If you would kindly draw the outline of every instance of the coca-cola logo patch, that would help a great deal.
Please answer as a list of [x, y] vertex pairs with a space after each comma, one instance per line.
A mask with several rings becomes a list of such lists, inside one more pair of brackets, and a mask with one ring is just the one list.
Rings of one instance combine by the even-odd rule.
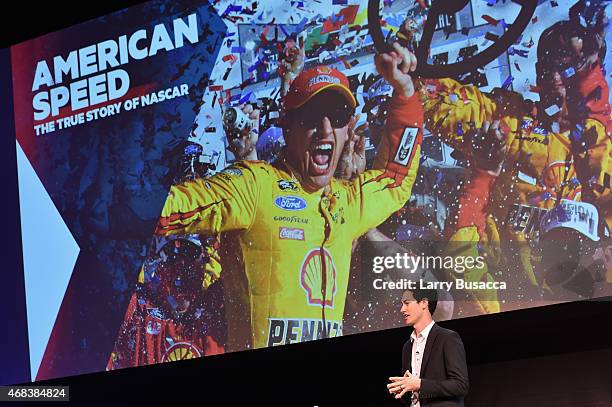
[[296, 228], [280, 227], [279, 230], [279, 238], [282, 240], [295, 240], [304, 241], [305, 239], [304, 234], [304, 230], [300, 228]]

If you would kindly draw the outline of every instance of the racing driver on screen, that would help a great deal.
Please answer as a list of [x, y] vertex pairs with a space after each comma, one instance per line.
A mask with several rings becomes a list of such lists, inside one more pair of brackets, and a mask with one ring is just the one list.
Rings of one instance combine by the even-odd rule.
[[348, 284], [352, 241], [378, 225], [407, 202], [417, 174], [422, 136], [423, 111], [410, 74], [416, 67], [416, 57], [395, 42], [392, 52], [376, 55], [375, 61], [378, 71], [394, 88], [384, 138], [373, 169], [350, 181], [340, 181], [333, 177], [346, 142], [353, 136], [355, 100], [345, 75], [325, 65], [303, 70], [292, 82], [283, 99], [282, 127], [287, 146], [283, 157], [272, 164], [260, 161], [242, 161], [209, 178], [193, 180], [171, 188], [156, 230], [158, 235], [195, 233], [218, 235], [223, 233], [223, 248], [236, 247], [222, 254], [228, 328], [228, 350], [265, 347], [342, 335], [342, 320]]

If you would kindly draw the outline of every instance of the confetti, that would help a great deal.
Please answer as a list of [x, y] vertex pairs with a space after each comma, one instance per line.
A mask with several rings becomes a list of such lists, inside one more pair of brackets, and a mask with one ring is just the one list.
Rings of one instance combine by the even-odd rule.
[[500, 38], [499, 37], [499, 36], [493, 33], [489, 32], [488, 31], [485, 35], [485, 38], [490, 41], [495, 41]]
[[486, 14], [483, 14], [481, 17], [488, 23], [492, 25], [497, 26], [497, 25], [499, 22], [498, 20]]
[[286, 37], [290, 37], [291, 36], [286, 30], [283, 24], [279, 24], [279, 26], [281, 30]]
[[337, 31], [344, 25], [353, 23], [356, 17], [359, 7], [358, 5], [352, 5], [342, 9], [338, 14], [333, 15], [324, 21], [323, 25], [323, 29], [321, 31], [322, 34], [328, 33], [333, 31]]
[[246, 52], [246, 49], [243, 47], [237, 46], [239, 47], [232, 47], [231, 50], [232, 53], [242, 53]]
[[502, 89], [509, 89], [514, 79], [512, 75], [509, 75], [506, 79], [502, 85]]
[[552, 105], [545, 109], [546, 114], [550, 116], [552, 116], [559, 112], [561, 109], [556, 105]]
[[517, 55], [521, 57], [526, 58], [528, 57], [529, 52], [528, 50], [524, 50], [513, 48], [515, 47], [510, 47], [507, 52], [508, 52], [508, 55]]
[[244, 96], [240, 97], [240, 104], [246, 103], [246, 102], [250, 100], [252, 93], [253, 92], [249, 92]]
[[226, 81], [229, 76], [230, 72], [231, 74], [232, 67], [230, 67], [232, 66], [228, 67], [224, 75], [223, 76], [223, 80]]
[[242, 11], [242, 6], [233, 5], [229, 5], [226, 9], [222, 14], [222, 17], [226, 17], [229, 13]]
[[250, 73], [256, 70], [257, 68], [261, 63], [262, 62], [258, 59], [255, 63], [248, 68], [248, 72]]
[[464, 135], [463, 126], [464, 125], [460, 122], [458, 122], [456, 131], [457, 135], [462, 136]]
[[569, 67], [563, 71], [561, 75], [566, 79], [571, 78], [576, 72], [574, 68], [573, 67]]

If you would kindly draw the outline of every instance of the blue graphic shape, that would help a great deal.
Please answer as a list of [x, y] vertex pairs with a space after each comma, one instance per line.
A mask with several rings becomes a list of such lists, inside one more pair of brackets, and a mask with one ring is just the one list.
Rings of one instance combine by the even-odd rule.
[[34, 381], [39, 368], [77, 258], [80, 250], [68, 227], [63, 220], [18, 142], [16, 142], [21, 219], [22, 241], [24, 264], [26, 303], [29, 341], [31, 376]]
[[175, 18], [197, 13], [200, 42], [131, 62], [122, 67], [129, 73], [131, 89], [143, 94], [185, 84], [189, 86], [189, 94], [80, 125], [58, 130], [46, 137], [35, 137], [20, 143], [80, 249], [70, 280], [37, 371], [33, 370], [33, 376], [40, 380], [103, 371], [107, 365], [163, 206], [175, 174], [181, 170], [180, 161], [189, 136], [198, 127], [194, 120], [204, 102], [203, 97], [210, 84], [210, 76], [228, 28], [211, 5], [191, 0], [173, 2], [155, 0], [51, 34], [44, 39], [44, 44], [58, 44], [52, 48], [54, 55], [66, 55], [73, 50], [113, 38], [120, 33], [129, 33], [138, 28], [150, 33], [159, 23], [171, 28]]

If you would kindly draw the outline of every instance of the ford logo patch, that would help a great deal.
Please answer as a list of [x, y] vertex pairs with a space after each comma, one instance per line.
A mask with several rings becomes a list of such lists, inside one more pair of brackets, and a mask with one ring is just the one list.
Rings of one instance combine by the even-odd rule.
[[305, 200], [299, 197], [293, 196], [279, 196], [274, 201], [276, 206], [284, 210], [299, 211], [305, 209], [307, 205]]

